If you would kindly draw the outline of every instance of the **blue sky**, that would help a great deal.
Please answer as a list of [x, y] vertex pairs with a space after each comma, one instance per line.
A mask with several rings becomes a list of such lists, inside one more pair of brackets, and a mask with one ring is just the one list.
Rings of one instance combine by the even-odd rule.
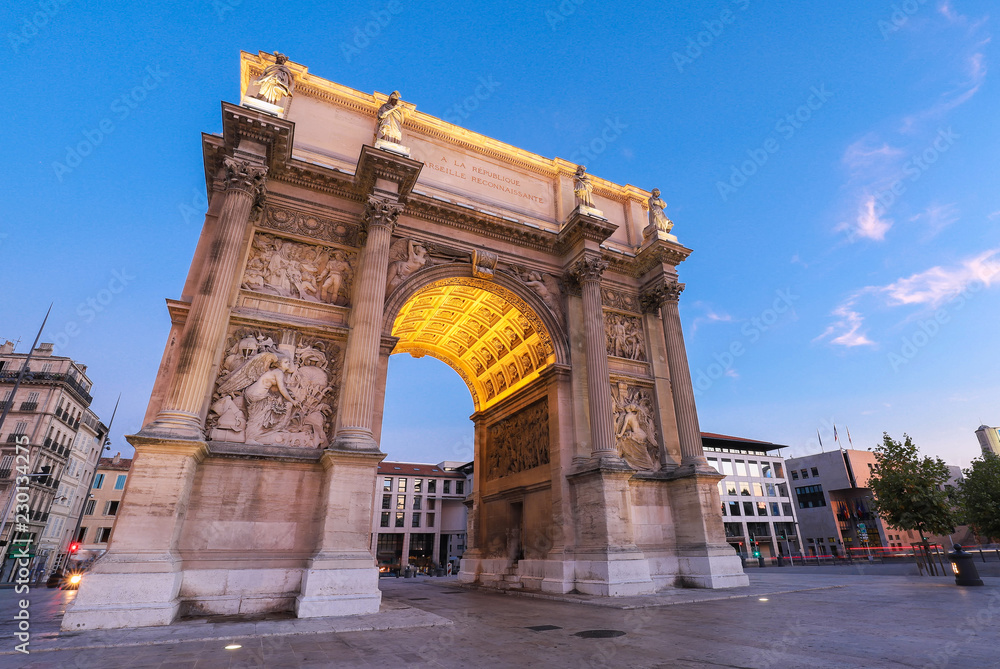
[[[834, 424], [860, 448], [908, 431], [922, 450], [963, 466], [979, 452], [973, 431], [981, 422], [998, 425], [997, 315], [1000, 310], [1000, 182], [996, 23], [987, 0], [844, 3], [765, 3], [751, 0], [687, 3], [606, 3], [572, 0], [488, 6], [437, 2], [275, 3], [241, 0], [124, 4], [11, 0], [0, 11], [8, 83], [2, 151], [4, 208], [0, 224], [0, 336], [29, 344], [50, 300], [55, 304], [44, 338], [90, 366], [97, 414], [107, 420], [119, 391], [123, 402], [112, 433], [116, 450], [131, 451], [121, 435], [138, 431], [169, 327], [163, 299], [178, 297], [206, 209], [199, 133], [221, 130], [220, 101], [239, 101], [239, 51], [280, 50], [317, 75], [367, 92], [398, 90], [421, 110], [539, 154], [586, 161], [590, 172], [620, 183], [661, 189], [680, 241], [695, 252], [679, 269], [687, 287], [680, 304], [703, 429], [788, 444], [793, 455], [817, 450], [817, 429], [829, 449]], [[471, 398], [456, 374], [436, 360], [392, 357], [383, 447], [394, 459], [461, 459], [471, 454]], [[492, 91], [471, 110], [458, 108], [485, 79]], [[609, 122], [622, 131], [605, 147], [595, 141]]]

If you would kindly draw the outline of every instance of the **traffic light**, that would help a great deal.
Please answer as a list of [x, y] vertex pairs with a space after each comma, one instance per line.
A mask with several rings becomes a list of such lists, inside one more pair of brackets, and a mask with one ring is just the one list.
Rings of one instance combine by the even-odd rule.
[[68, 550], [69, 554], [74, 554], [79, 550], [80, 546], [80, 544], [76, 542], [72, 542], [69, 546]]

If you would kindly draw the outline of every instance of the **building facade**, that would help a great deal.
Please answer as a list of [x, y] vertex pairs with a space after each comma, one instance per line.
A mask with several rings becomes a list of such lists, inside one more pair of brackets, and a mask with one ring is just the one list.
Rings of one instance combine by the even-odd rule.
[[785, 461], [777, 451], [784, 446], [771, 443], [712, 433], [703, 433], [702, 437], [705, 452], [710, 464], [727, 477], [718, 483], [727, 542], [744, 558], [754, 556], [766, 558], [801, 555], [801, 547], [797, 534], [795, 508], [786, 477]]
[[410, 564], [421, 570], [451, 563], [456, 571], [466, 547], [467, 517], [466, 498], [471, 493], [472, 477], [463, 471], [463, 462], [443, 462], [438, 465], [384, 461], [379, 465], [374, 494], [372, 536], [372, 551], [376, 558], [380, 572], [396, 572]]
[[[67, 357], [55, 355], [53, 343], [42, 343], [33, 352], [29, 367], [15, 395], [13, 389], [27, 354], [15, 352], [13, 343], [7, 342], [0, 347], [0, 403], [10, 407], [0, 435], [0, 540], [3, 553], [3, 566], [0, 570], [0, 581], [12, 581], [13, 561], [8, 556], [26, 546], [31, 559], [30, 570], [34, 579], [43, 578], [64, 559], [75, 523], [73, 510], [82, 498], [79, 479], [74, 475], [95, 463], [108, 430], [90, 410], [92, 384], [86, 374], [86, 366]], [[17, 485], [18, 476], [28, 476], [27, 485]]]
[[81, 522], [75, 540], [80, 546], [76, 560], [83, 564], [88, 564], [105, 552], [112, 538], [114, 524], [119, 512], [132, 462], [131, 458], [121, 458], [119, 453], [112, 458], [101, 458], [98, 465], [89, 494], [85, 503]]
[[975, 432], [983, 453], [991, 453], [1000, 456], [1000, 428], [981, 425]]
[[103, 445], [107, 428], [101, 424], [91, 410], [87, 409], [81, 421], [80, 429], [75, 438], [52, 505], [46, 528], [39, 543], [41, 553], [48, 556], [42, 574], [43, 579], [53, 572], [61, 572], [80, 556], [67, 551], [74, 539], [100, 454], [107, 448]]
[[872, 502], [873, 494], [868, 485], [871, 470], [876, 464], [875, 454], [866, 450], [844, 449], [787, 459], [786, 463], [789, 476], [789, 483], [793, 491], [805, 554], [814, 555], [865, 557], [870, 553], [886, 552], [882, 549], [907, 549], [921, 540], [919, 534], [888, 526], [875, 512]]

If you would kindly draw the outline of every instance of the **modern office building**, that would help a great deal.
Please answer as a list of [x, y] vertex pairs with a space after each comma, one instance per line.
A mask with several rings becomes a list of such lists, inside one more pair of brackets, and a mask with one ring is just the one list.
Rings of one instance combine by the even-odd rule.
[[991, 452], [996, 455], [1000, 456], [1000, 428], [982, 425], [976, 430], [976, 434], [983, 453]]
[[[42, 343], [32, 353], [32, 359], [16, 393], [13, 389], [28, 354], [15, 352], [15, 345], [8, 341], [0, 346], [0, 407], [7, 406], [9, 411], [0, 433], [0, 546], [3, 558], [0, 580], [10, 582], [14, 561], [8, 558], [15, 552], [26, 552], [31, 560], [29, 568], [33, 579], [43, 579], [65, 555], [69, 540], [66, 529], [74, 530], [73, 505], [81, 502], [83, 491], [78, 484], [89, 485], [89, 479], [67, 474], [68, 470], [83, 472], [95, 463], [108, 430], [90, 410], [92, 384], [86, 374], [86, 366], [67, 357], [54, 355], [54, 344]], [[16, 483], [18, 475], [28, 475], [28, 484], [18, 487]], [[27, 495], [27, 501], [15, 500], [18, 494]], [[48, 530], [50, 518], [55, 524]]]
[[376, 484], [372, 536], [372, 548], [382, 572], [393, 572], [408, 565], [423, 569], [452, 562], [455, 567], [466, 547], [467, 517], [466, 497], [471, 493], [472, 479], [471, 463], [445, 461], [437, 464], [410, 463], [383, 461], [379, 466]]
[[101, 458], [84, 509], [79, 529], [75, 539], [81, 545], [76, 559], [83, 564], [92, 561], [104, 553], [112, 536], [114, 523], [118, 515], [132, 461], [130, 458], [122, 458], [118, 452], [113, 458]]
[[873, 494], [868, 485], [871, 470], [876, 464], [875, 455], [870, 451], [846, 449], [826, 452], [788, 459], [786, 463], [794, 493], [800, 530], [807, 555], [831, 555], [838, 558], [847, 555], [866, 555], [869, 549], [904, 548], [920, 542], [920, 534], [891, 527], [875, 514], [872, 502]]
[[783, 445], [719, 434], [702, 432], [703, 449], [710, 464], [727, 477], [719, 483], [725, 532], [728, 543], [745, 558], [757, 553], [764, 558], [802, 554], [797, 534], [795, 510], [785, 475], [785, 462], [778, 451]]

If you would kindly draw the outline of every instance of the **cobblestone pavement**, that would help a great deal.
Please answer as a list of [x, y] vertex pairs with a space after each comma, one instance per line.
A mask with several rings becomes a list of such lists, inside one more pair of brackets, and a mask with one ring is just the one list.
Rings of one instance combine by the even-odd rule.
[[[1000, 578], [986, 577], [986, 587], [958, 588], [951, 578], [782, 572], [776, 569], [750, 571], [751, 587], [724, 591], [682, 590], [646, 598], [588, 602], [501, 594], [460, 588], [453, 579], [383, 579], [383, 612], [375, 616], [304, 621], [274, 620], [251, 623], [188, 621], [161, 629], [58, 634], [58, 618], [72, 594], [42, 589], [32, 590], [30, 656], [14, 652], [18, 596], [11, 590], [0, 590], [0, 668], [182, 668], [270, 667], [288, 669], [312, 667], [701, 667], [812, 667], [1000, 667]], [[239, 643], [241, 649], [224, 650], [228, 643]]]

